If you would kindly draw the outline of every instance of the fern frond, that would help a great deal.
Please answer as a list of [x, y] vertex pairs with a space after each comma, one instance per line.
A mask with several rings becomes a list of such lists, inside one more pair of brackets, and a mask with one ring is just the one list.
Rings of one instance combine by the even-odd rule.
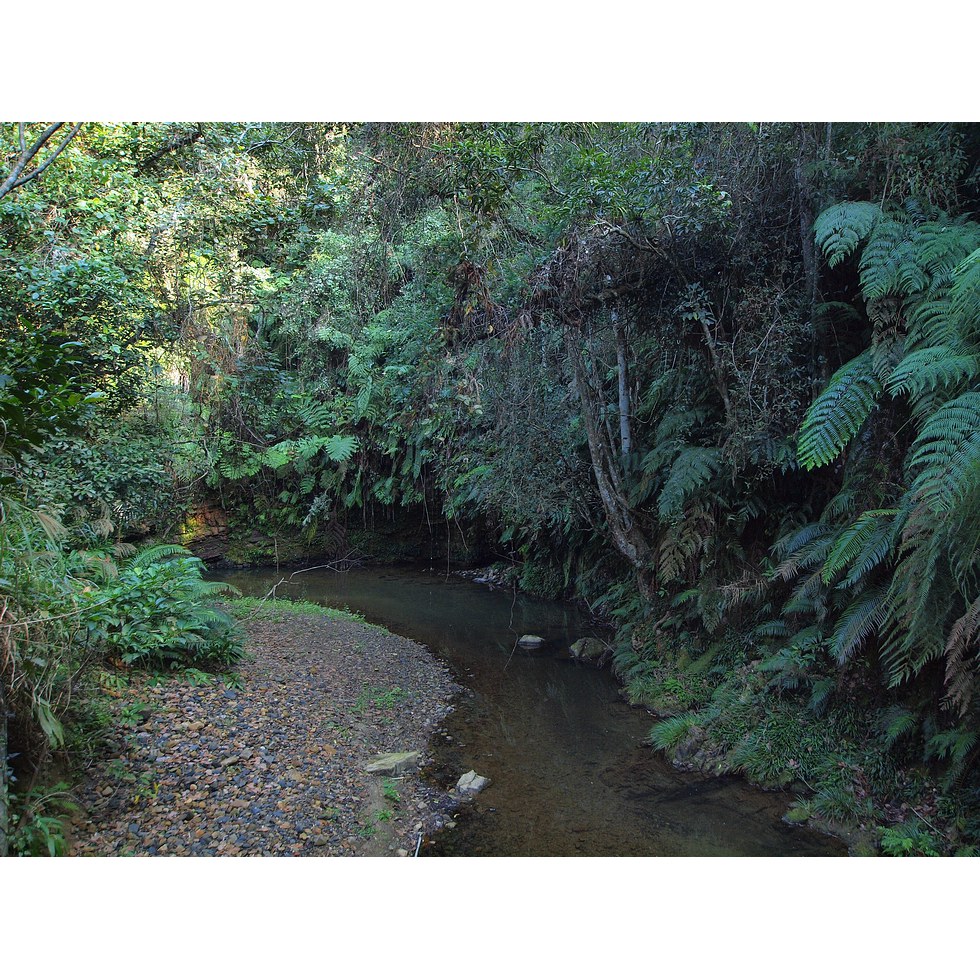
[[876, 205], [866, 202], [843, 202], [824, 210], [817, 218], [814, 224], [814, 232], [817, 246], [821, 249], [830, 267], [834, 268], [854, 252], [860, 242], [870, 234], [875, 225], [882, 217], [881, 209]]
[[332, 461], [338, 463], [344, 462], [350, 459], [359, 447], [359, 437], [334, 435], [325, 441], [323, 447]]
[[882, 585], [866, 592], [848, 606], [838, 620], [830, 640], [829, 653], [841, 664], [849, 660], [862, 646], [870, 636], [877, 634], [885, 620], [887, 586]]
[[974, 251], [957, 267], [953, 284], [950, 291], [952, 310], [957, 319], [968, 328], [972, 337], [980, 331], [980, 247]]
[[852, 566], [851, 571], [842, 584], [846, 587], [853, 586], [889, 555], [895, 546], [896, 540], [894, 517], [899, 513], [897, 509], [867, 510], [849, 527], [839, 535], [824, 565], [822, 576], [825, 584], [830, 584], [847, 566]]
[[920, 303], [914, 304], [909, 312], [908, 323], [907, 345], [909, 349], [931, 346], [955, 348], [959, 340], [957, 321], [953, 312], [950, 298], [947, 290], [938, 293]]
[[914, 729], [916, 725], [918, 716], [913, 712], [899, 705], [894, 705], [883, 717], [885, 742], [889, 747], [895, 744], [901, 737]]
[[197, 561], [190, 551], [180, 545], [172, 544], [161, 544], [145, 548], [138, 552], [129, 563], [129, 567], [135, 569], [143, 569], [153, 564], [157, 564], [175, 557], [190, 558]]
[[980, 371], [980, 358], [972, 354], [964, 354], [948, 346], [943, 345], [917, 349], [906, 355], [891, 374], [885, 385], [887, 391], [892, 395], [909, 394], [915, 396], [942, 388], [948, 388], [975, 377]]
[[954, 505], [976, 489], [980, 472], [980, 391], [969, 391], [948, 402], [926, 420], [909, 453], [909, 469], [915, 476], [912, 485], [913, 492], [930, 506], [934, 513], [948, 512]]
[[909, 296], [925, 290], [929, 282], [926, 272], [918, 263], [918, 250], [915, 243], [915, 227], [905, 222], [885, 218], [877, 223], [861, 257], [859, 271], [862, 293], [868, 302], [878, 300], [890, 295]]
[[945, 704], [964, 715], [968, 709], [971, 701], [976, 677], [974, 665], [967, 662], [968, 656], [977, 654], [977, 638], [980, 633], [980, 599], [978, 597], [954, 624], [950, 632], [944, 653], [946, 658], [945, 683]]
[[707, 484], [718, 471], [721, 460], [721, 450], [713, 447], [690, 447], [683, 450], [675, 460], [658, 500], [658, 509], [661, 519], [667, 519], [680, 513], [686, 501], [694, 491]]
[[864, 424], [875, 405], [882, 390], [873, 368], [870, 350], [859, 355], [840, 368], [832, 377], [827, 387], [815, 400], [808, 410], [801, 426], [798, 449], [798, 457], [802, 466], [810, 470], [834, 460]]

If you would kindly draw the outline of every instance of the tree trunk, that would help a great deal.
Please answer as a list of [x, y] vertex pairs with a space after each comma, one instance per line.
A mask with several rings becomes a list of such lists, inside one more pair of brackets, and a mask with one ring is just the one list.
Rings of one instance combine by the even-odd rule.
[[581, 352], [581, 334], [578, 324], [564, 318], [564, 328], [566, 351], [573, 370], [574, 385], [579, 399], [594, 474], [599, 494], [616, 548], [638, 572], [648, 571], [651, 566], [652, 551], [641, 530], [636, 524], [623, 491], [616, 461], [617, 454], [603, 428], [597, 407], [601, 402], [601, 388], [591, 377]]
[[631, 452], [630, 407], [628, 384], [628, 365], [626, 339], [624, 329], [616, 316], [614, 320], [614, 328], [616, 340], [618, 372], [620, 436], [621, 446], [621, 454], [624, 462]]

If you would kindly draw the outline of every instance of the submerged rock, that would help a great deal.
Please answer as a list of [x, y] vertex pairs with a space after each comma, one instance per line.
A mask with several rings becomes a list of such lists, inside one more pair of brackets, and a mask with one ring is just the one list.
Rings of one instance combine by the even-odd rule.
[[570, 647], [571, 654], [574, 659], [595, 664], [602, 667], [611, 655], [611, 650], [608, 644], [598, 639], [591, 637], [585, 637], [574, 642]]
[[518, 641], [519, 645], [526, 648], [533, 648], [543, 646], [546, 642], [543, 637], [531, 634], [524, 634]]
[[459, 778], [456, 787], [456, 791], [462, 794], [474, 795], [479, 792], [487, 786], [489, 782], [488, 778], [477, 774], [474, 770], [471, 770]]

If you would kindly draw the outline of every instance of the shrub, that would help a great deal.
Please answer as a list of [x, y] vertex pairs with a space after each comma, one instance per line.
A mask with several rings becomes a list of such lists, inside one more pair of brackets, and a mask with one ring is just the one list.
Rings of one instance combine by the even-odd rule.
[[179, 546], [161, 545], [143, 550], [102, 587], [86, 593], [86, 621], [93, 635], [125, 663], [173, 668], [205, 663], [232, 664], [242, 656], [241, 636], [232, 617], [214, 606], [213, 601], [217, 595], [238, 592], [229, 585], [202, 580], [203, 563]]

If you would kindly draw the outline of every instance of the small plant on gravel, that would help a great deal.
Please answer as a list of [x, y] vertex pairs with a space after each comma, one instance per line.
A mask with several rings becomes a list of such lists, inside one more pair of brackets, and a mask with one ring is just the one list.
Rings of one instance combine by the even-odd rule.
[[354, 705], [355, 712], [362, 715], [370, 702], [381, 711], [391, 712], [399, 701], [406, 697], [406, 693], [398, 685], [386, 690], [379, 687], [375, 687], [365, 683], [359, 696]]
[[152, 707], [140, 699], [129, 704], [124, 705], [121, 710], [121, 720], [122, 724], [128, 727], [134, 727], [146, 721], [152, 713]]
[[124, 676], [108, 671], [100, 671], [98, 674], [98, 682], [101, 688], [107, 693], [117, 695], [128, 685], [128, 679]]
[[220, 679], [224, 683], [226, 687], [238, 690], [243, 690], [245, 686], [244, 680], [240, 674], [235, 671], [230, 673], [225, 673], [220, 675]]
[[133, 797], [133, 804], [139, 804], [142, 800], [149, 804], [155, 802], [160, 790], [160, 783], [155, 778], [156, 773], [150, 772], [145, 772], [140, 774], [136, 781], [136, 791]]
[[400, 796], [395, 783], [391, 778], [386, 777], [382, 781], [382, 792], [384, 797], [396, 804], [400, 802]]
[[391, 711], [395, 707], [396, 703], [404, 698], [405, 693], [400, 687], [396, 686], [382, 693], [373, 698], [375, 706], [384, 711]]
[[369, 839], [375, 835], [377, 829], [374, 823], [368, 820], [358, 831], [358, 836], [365, 839]]
[[195, 686], [200, 686], [209, 685], [215, 682], [215, 675], [211, 673], [192, 667], [190, 667], [181, 672], [181, 676], [188, 682]]
[[393, 816], [393, 811], [386, 808], [384, 809], [379, 809], [375, 815], [375, 819], [379, 822], [386, 822], [391, 820]]

